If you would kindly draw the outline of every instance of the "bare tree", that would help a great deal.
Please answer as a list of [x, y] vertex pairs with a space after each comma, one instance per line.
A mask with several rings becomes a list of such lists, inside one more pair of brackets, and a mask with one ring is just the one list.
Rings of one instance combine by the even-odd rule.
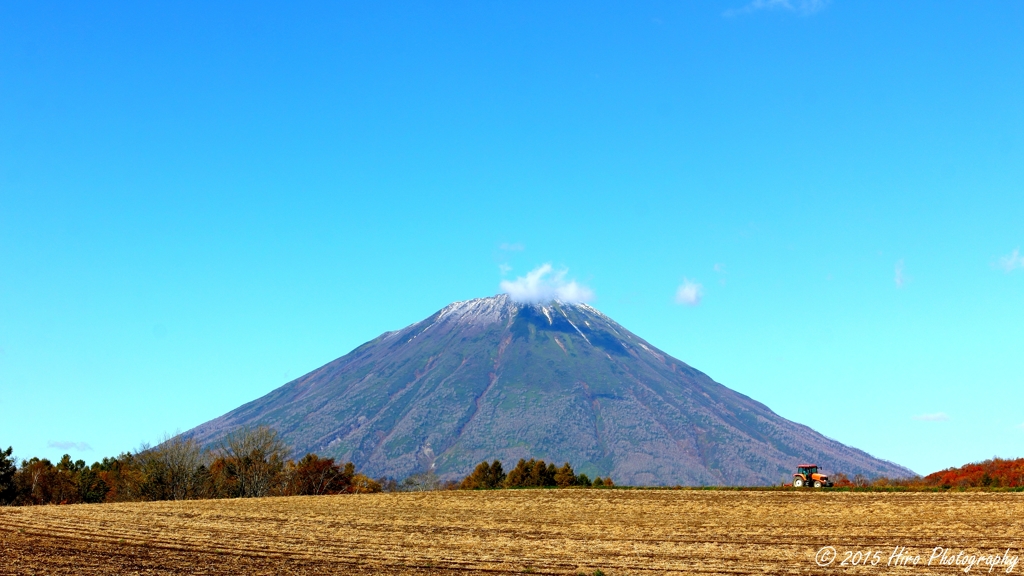
[[168, 487], [171, 498], [175, 500], [191, 499], [199, 497], [203, 481], [202, 474], [208, 459], [208, 455], [193, 438], [184, 439], [179, 435], [172, 438], [166, 439], [159, 448], [159, 452], [167, 472]]
[[161, 443], [153, 448], [144, 447], [136, 455], [142, 465], [145, 477], [147, 495], [151, 498], [161, 500], [166, 499], [179, 500], [200, 498], [202, 494], [204, 475], [209, 456], [193, 438], [184, 439], [180, 434], [173, 437], [165, 435]]
[[277, 431], [266, 426], [260, 426], [253, 428], [246, 426], [227, 435], [220, 449], [221, 455], [225, 460], [230, 473], [237, 479], [237, 495], [243, 497], [260, 497], [269, 495], [282, 482], [284, 465], [289, 452], [287, 445], [280, 438]]

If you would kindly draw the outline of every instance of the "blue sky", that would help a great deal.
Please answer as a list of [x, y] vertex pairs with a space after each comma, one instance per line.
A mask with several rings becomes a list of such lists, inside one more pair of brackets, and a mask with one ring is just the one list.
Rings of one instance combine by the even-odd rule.
[[3, 3], [0, 10], [0, 442], [22, 456], [102, 458], [205, 422], [341, 355], [379, 334], [418, 321], [452, 301], [496, 294], [501, 280], [513, 280], [546, 263], [593, 294], [593, 305], [657, 346], [794, 421], [922, 473], [991, 457], [1024, 457], [1024, 82], [1024, 5], [1018, 2], [971, 3], [726, 0], [701, 2], [595, 3], [279, 3]]

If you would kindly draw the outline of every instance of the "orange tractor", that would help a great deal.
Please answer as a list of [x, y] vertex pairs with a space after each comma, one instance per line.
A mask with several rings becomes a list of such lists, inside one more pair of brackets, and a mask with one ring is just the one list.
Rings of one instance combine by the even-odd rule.
[[800, 464], [797, 471], [794, 475], [792, 486], [797, 488], [804, 487], [812, 487], [816, 488], [827, 487], [832, 487], [833, 483], [829, 481], [827, 475], [818, 472], [818, 466], [813, 464]]

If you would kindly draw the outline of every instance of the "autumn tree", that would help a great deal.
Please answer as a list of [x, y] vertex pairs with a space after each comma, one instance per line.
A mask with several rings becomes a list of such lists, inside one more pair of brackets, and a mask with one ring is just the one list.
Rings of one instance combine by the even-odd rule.
[[554, 477], [558, 469], [552, 464], [549, 465], [542, 460], [536, 460], [532, 459], [528, 461], [521, 459], [513, 470], [509, 472], [505, 480], [505, 486], [510, 488], [527, 487], [536, 487], [555, 486], [556, 484]]
[[362, 474], [355, 474], [352, 478], [351, 483], [347, 489], [348, 492], [357, 494], [370, 493], [378, 493], [382, 491], [382, 487], [380, 483]]
[[852, 488], [856, 486], [848, 477], [845, 473], [840, 472], [835, 474], [831, 477], [834, 487], [841, 488]]
[[289, 461], [287, 468], [287, 475], [289, 479], [289, 494], [300, 495], [314, 495], [335, 494], [347, 491], [351, 485], [355, 472], [354, 465], [350, 462], [341, 467], [336, 464], [333, 458], [321, 458], [315, 454], [309, 453], [296, 463]]
[[506, 476], [502, 464], [499, 460], [495, 459], [491, 464], [487, 478], [487, 486], [490, 488], [499, 488], [503, 486]]
[[52, 463], [47, 459], [41, 459], [36, 456], [22, 462], [14, 478], [16, 494], [15, 503], [21, 505], [33, 505], [50, 503], [52, 499], [52, 489], [54, 470]]
[[477, 465], [473, 472], [465, 478], [459, 485], [459, 489], [490, 489], [502, 487], [506, 477], [501, 464], [500, 460], [495, 460], [490, 464], [484, 461]]
[[93, 468], [97, 475], [106, 485], [108, 489], [105, 499], [108, 502], [130, 502], [143, 500], [147, 490], [145, 486], [146, 479], [138, 459], [135, 454], [126, 452], [115, 458], [104, 457], [102, 461], [94, 464]]
[[489, 473], [490, 466], [486, 461], [482, 461], [469, 475], [467, 475], [460, 484], [460, 488], [466, 490], [471, 490], [486, 488], [486, 479]]
[[554, 464], [547, 465], [542, 459], [535, 462], [530, 474], [530, 478], [531, 486], [539, 487], [550, 486], [554, 485], [554, 474], [556, 471]]
[[514, 468], [507, 474], [505, 482], [505, 487], [512, 488], [525, 487], [527, 484], [527, 479], [528, 475], [527, 468], [528, 465], [526, 459], [520, 459]]
[[207, 489], [213, 498], [226, 498], [239, 496], [238, 478], [235, 472], [235, 466], [231, 464], [226, 456], [222, 455], [217, 455], [211, 463], [209, 467], [209, 476], [207, 485]]
[[556, 485], [560, 487], [568, 487], [576, 484], [576, 477], [572, 468], [568, 462], [565, 462], [563, 466], [555, 471], [553, 478]]
[[70, 455], [65, 454], [55, 467], [55, 471], [53, 476], [51, 502], [57, 504], [71, 504], [81, 502], [80, 493], [76, 477], [81, 470], [85, 468], [85, 464], [83, 460], [72, 461]]

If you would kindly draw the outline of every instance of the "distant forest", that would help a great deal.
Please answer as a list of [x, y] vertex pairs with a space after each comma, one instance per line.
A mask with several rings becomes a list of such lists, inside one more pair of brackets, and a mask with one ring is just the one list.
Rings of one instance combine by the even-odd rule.
[[982, 462], [972, 463], [956, 468], [951, 468], [921, 477], [894, 479], [882, 477], [871, 480], [856, 475], [851, 481], [844, 473], [831, 476], [835, 488], [932, 491], [942, 490], [997, 489], [1024, 490], [1024, 458], [1014, 459], [993, 458]]
[[[372, 479], [358, 472], [351, 462], [342, 463], [310, 453], [296, 461], [287, 458], [290, 451], [274, 429], [262, 427], [240, 429], [228, 435], [221, 445], [209, 451], [202, 448], [193, 439], [171, 438], [154, 447], [147, 447], [88, 465], [82, 460], [72, 461], [68, 454], [55, 464], [46, 459], [32, 458], [15, 463], [12, 447], [0, 451], [0, 505], [31, 505], [280, 496], [369, 493], [385, 491], [470, 490], [533, 488], [608, 488], [616, 486], [610, 477], [590, 479], [586, 474], [576, 474], [568, 462], [560, 466], [540, 460], [521, 460], [506, 473], [501, 461], [482, 462], [463, 480], [443, 482], [430, 470], [399, 481], [391, 478]], [[921, 478], [899, 479], [880, 478], [869, 480], [858, 476], [851, 480], [843, 473], [831, 475], [836, 489], [893, 490], [940, 490], [999, 489], [1024, 490], [1024, 458], [1014, 460], [994, 459], [937, 472]]]
[[23, 461], [16, 467], [11, 457], [13, 449], [0, 450], [0, 504], [26, 505], [171, 500], [376, 492], [382, 489], [381, 484], [357, 472], [351, 463], [343, 464], [309, 453], [297, 462], [288, 459], [289, 450], [276, 431], [268, 427], [242, 428], [226, 437], [222, 445], [213, 450], [204, 450], [193, 439], [169, 438], [156, 447], [147, 447], [88, 465], [82, 460], [73, 461], [68, 454], [55, 464], [46, 459], [32, 458]]
[[15, 463], [12, 447], [0, 451], [0, 505], [32, 505], [281, 496], [341, 494], [427, 490], [547, 487], [612, 487], [611, 478], [590, 480], [585, 474], [576, 475], [568, 462], [561, 467], [534, 460], [521, 460], [507, 475], [499, 461], [483, 462], [461, 482], [441, 482], [431, 470], [399, 481], [391, 478], [372, 479], [358, 472], [352, 462], [342, 463], [310, 453], [296, 461], [288, 459], [289, 450], [275, 429], [262, 427], [240, 429], [228, 435], [222, 444], [213, 450], [205, 450], [192, 439], [168, 438], [156, 447], [145, 447], [88, 465], [65, 454], [57, 464], [35, 457]]

